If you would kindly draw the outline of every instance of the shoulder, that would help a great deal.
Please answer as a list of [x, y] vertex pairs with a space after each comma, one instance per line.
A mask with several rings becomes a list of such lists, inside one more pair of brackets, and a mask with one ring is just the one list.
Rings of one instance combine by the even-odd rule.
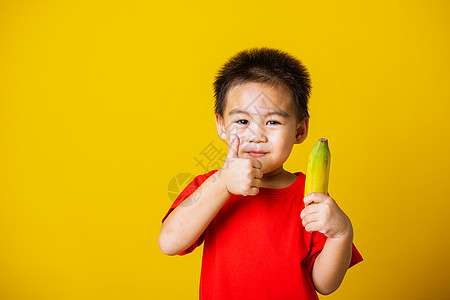
[[305, 177], [306, 176], [303, 172], [299, 171], [292, 173], [291, 174], [301, 177]]
[[[171, 183], [173, 182], [172, 186], [169, 186], [169, 193], [173, 193], [179, 195], [175, 199], [166, 215], [164, 217], [162, 221], [164, 222], [165, 218], [181, 203], [198, 189], [202, 184], [206, 180], [218, 170], [211, 170], [209, 172], [195, 176], [195, 175], [187, 173], [183, 173], [176, 176], [172, 179]], [[181, 187], [184, 183], [188, 184], [180, 192]]]
[[189, 183], [188, 184], [180, 194], [179, 196], [183, 197], [184, 195], [184, 198], [188, 196], [198, 188], [205, 181], [212, 175], [218, 171], [216, 170], [211, 170], [209, 172], [195, 176], [196, 175], [191, 175], [191, 178]]
[[193, 183], [194, 181], [198, 184], [200, 184], [207, 180], [208, 178], [218, 171], [219, 170], [212, 170], [208, 172], [203, 174], [198, 175], [193, 179]]
[[295, 186], [297, 188], [304, 186], [306, 177], [306, 176], [307, 175], [300, 171], [295, 172], [291, 173], [292, 177], [293, 179], [294, 177], [294, 181], [292, 185], [293, 186]]
[[297, 176], [296, 183], [300, 185], [303, 185], [304, 187], [306, 176], [306, 174], [302, 173], [304, 172], [299, 171], [292, 174]]

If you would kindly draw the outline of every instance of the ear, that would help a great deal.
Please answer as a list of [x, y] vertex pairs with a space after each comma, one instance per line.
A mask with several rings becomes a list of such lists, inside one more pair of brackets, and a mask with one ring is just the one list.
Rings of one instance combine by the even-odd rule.
[[221, 139], [225, 141], [226, 141], [226, 134], [224, 121], [223, 117], [218, 114], [215, 115], [215, 120], [218, 134]]
[[302, 143], [306, 138], [308, 134], [309, 124], [309, 117], [307, 117], [303, 119], [303, 120], [299, 122], [297, 126], [297, 130], [296, 134], [295, 143], [298, 144]]

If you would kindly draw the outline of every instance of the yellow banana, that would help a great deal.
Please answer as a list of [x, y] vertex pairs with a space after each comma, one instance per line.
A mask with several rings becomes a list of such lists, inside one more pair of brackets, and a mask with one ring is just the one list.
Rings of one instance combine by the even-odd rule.
[[314, 192], [318, 192], [327, 195], [328, 191], [328, 184], [330, 165], [330, 161], [331, 157], [328, 145], [328, 140], [322, 137], [313, 147], [311, 151], [309, 156], [306, 176], [305, 187], [305, 191], [304, 195]]

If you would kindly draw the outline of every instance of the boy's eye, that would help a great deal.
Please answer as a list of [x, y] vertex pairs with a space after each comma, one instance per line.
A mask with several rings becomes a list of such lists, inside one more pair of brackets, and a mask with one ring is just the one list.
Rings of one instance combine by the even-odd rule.
[[246, 120], [238, 120], [237, 123], [243, 125], [247, 125], [250, 123]]
[[269, 125], [273, 125], [282, 124], [280, 122], [271, 120], [272, 121], [268, 121], [267, 124]]

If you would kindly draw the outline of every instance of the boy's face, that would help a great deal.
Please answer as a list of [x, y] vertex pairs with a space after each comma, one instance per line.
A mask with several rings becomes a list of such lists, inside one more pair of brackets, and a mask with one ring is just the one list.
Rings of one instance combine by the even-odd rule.
[[294, 144], [302, 143], [307, 136], [309, 119], [304, 119], [300, 123], [297, 119], [293, 104], [292, 93], [286, 86], [270, 86], [263, 83], [247, 82], [231, 89], [228, 94], [223, 116], [216, 115], [217, 130], [221, 139], [226, 140], [229, 149], [233, 134], [239, 135], [240, 142], [238, 154], [240, 158], [254, 158], [262, 162], [262, 172], [266, 174], [280, 168], [289, 156]]

